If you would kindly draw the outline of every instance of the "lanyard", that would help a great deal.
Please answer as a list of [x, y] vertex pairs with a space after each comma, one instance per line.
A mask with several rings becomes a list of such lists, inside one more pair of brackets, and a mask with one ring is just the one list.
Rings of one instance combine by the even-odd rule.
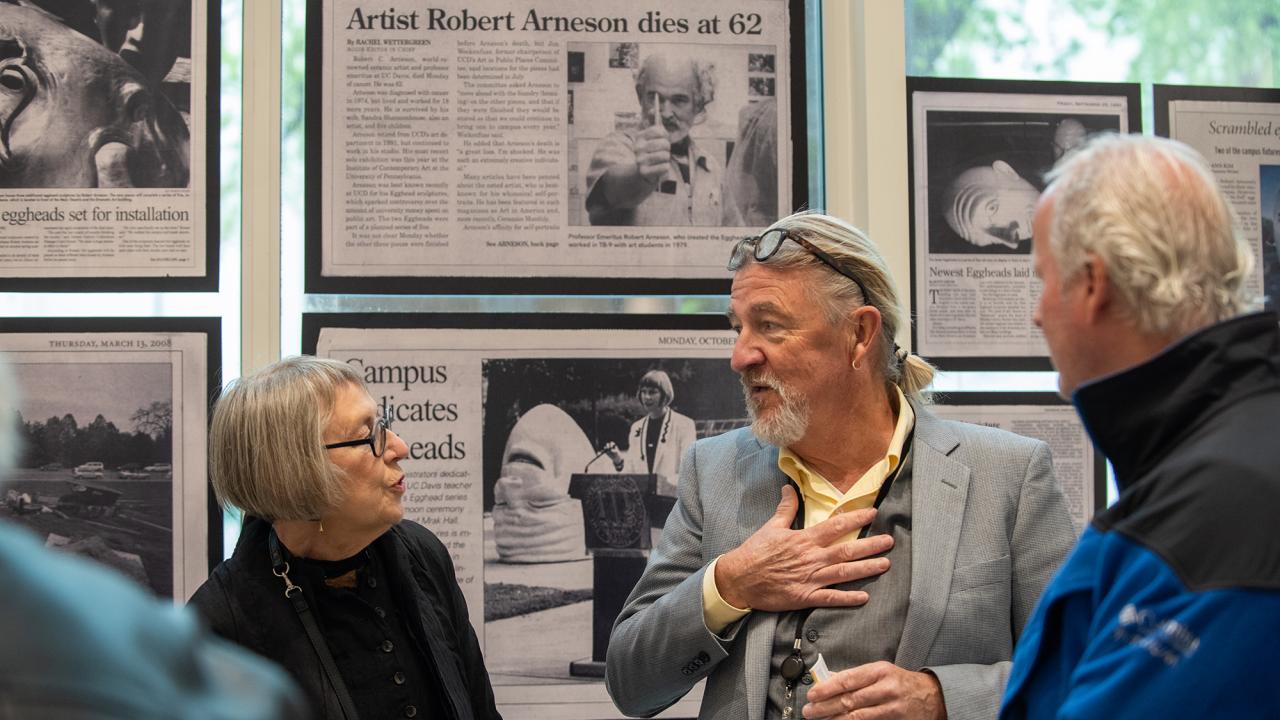
[[[793, 717], [794, 711], [790, 703], [796, 683], [805, 673], [805, 664], [801, 655], [802, 638], [804, 625], [814, 608], [806, 608], [795, 612], [797, 618], [795, 635], [791, 654], [781, 662], [780, 674], [786, 684], [783, 714], [784, 720], [789, 720]], [[881, 485], [874, 501], [872, 507], [878, 509], [888, 494], [893, 484], [906, 464], [905, 452], [902, 461]], [[804, 498], [797, 484], [788, 478], [788, 482], [795, 489], [799, 505], [791, 528], [796, 530], [803, 529], [804, 519]], [[858, 539], [866, 538], [870, 530], [870, 522], [859, 531]], [[903, 447], [909, 450], [913, 437], [913, 432], [904, 440]]]

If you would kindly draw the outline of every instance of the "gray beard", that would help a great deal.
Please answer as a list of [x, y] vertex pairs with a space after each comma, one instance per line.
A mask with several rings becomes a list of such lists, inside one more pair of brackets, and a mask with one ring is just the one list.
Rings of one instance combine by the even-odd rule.
[[[810, 409], [807, 397], [796, 395], [769, 373], [757, 373], [749, 377], [745, 375], [741, 378], [743, 384], [744, 398], [752, 423], [751, 427], [754, 434], [763, 441], [781, 448], [788, 447], [800, 441], [807, 431], [810, 420]], [[762, 416], [750, 389], [750, 385], [765, 385], [773, 389], [778, 396], [779, 401], [776, 408]]]

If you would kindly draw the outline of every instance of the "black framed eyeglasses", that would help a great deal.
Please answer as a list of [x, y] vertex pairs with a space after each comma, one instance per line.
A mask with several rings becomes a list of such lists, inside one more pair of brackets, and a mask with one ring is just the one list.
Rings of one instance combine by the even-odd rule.
[[759, 262], [765, 262], [776, 254], [786, 239], [791, 239], [833, 270], [852, 281], [858, 288], [865, 302], [868, 295], [858, 278], [840, 266], [833, 257], [802, 237], [792, 234], [787, 229], [775, 228], [756, 236], [749, 236], [742, 239], [735, 245], [727, 266], [728, 270], [735, 271], [742, 267], [749, 255]]
[[369, 436], [358, 439], [332, 443], [323, 446], [327, 449], [333, 449], [358, 446], [368, 444], [375, 458], [380, 458], [385, 451], [387, 443], [387, 432], [389, 428], [390, 422], [387, 418], [381, 417], [376, 420], [372, 431]]

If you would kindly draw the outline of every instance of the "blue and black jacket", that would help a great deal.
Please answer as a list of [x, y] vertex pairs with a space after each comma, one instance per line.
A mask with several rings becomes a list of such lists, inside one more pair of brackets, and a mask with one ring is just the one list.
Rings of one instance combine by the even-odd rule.
[[1072, 398], [1094, 442], [1113, 464], [1121, 496], [1114, 506], [1098, 514], [1043, 595], [1016, 648], [1000, 718], [1233, 718], [1280, 717], [1280, 330], [1273, 312], [1237, 317], [1191, 335], [1144, 364], [1080, 387]]

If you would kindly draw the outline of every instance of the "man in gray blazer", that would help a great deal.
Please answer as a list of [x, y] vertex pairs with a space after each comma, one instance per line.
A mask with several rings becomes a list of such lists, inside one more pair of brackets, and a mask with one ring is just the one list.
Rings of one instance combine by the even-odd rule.
[[994, 718], [1016, 640], [1042, 589], [1076, 538], [1045, 444], [997, 430], [934, 418], [920, 400], [934, 369], [892, 343], [904, 316], [884, 260], [864, 234], [834, 217], [801, 212], [736, 246], [729, 268], [735, 270], [729, 319], [738, 334], [731, 365], [741, 376], [753, 426], [697, 442], [681, 463], [678, 500], [645, 571], [614, 626], [607, 657], [607, 687], [619, 709], [633, 715], [656, 715], [707, 677], [700, 717], [730, 719], [844, 717], [861, 708], [859, 717]]

